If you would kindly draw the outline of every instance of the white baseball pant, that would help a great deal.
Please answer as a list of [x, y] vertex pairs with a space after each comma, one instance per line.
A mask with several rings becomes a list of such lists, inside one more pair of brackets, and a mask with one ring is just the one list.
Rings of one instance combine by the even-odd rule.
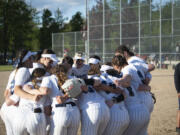
[[50, 135], [77, 135], [78, 127], [79, 129], [80, 119], [80, 113], [78, 108], [77, 107], [77, 106], [66, 105], [65, 107], [54, 107], [52, 113], [51, 126]]
[[129, 115], [127, 110], [124, 105], [114, 104], [110, 109], [110, 119], [106, 128], [103, 134], [104, 135], [122, 135], [124, 131], [125, 131], [129, 124]]
[[83, 108], [83, 110], [81, 112], [81, 121], [82, 119], [81, 124], [82, 122], [81, 129], [81, 134], [84, 135], [102, 135], [107, 125], [110, 118], [110, 114], [109, 109], [106, 104], [102, 102], [103, 103], [98, 102], [100, 103], [95, 103], [87, 104], [87, 106]]

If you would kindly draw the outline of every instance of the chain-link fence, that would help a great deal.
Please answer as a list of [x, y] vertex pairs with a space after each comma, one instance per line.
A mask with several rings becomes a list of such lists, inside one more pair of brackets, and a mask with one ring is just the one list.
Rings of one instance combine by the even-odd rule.
[[53, 33], [52, 36], [52, 48], [56, 53], [58, 57], [63, 57], [64, 54], [68, 54], [68, 55], [73, 57], [76, 51], [77, 52], [83, 52], [87, 51], [84, 49], [86, 48], [85, 45], [86, 41], [85, 37], [87, 32], [86, 31], [83, 31], [79, 32], [74, 32], [58, 33]]
[[[82, 51], [86, 52], [87, 56], [94, 54], [98, 54], [103, 60], [103, 62], [110, 61], [113, 55], [116, 48], [121, 44], [125, 44], [129, 46], [136, 54], [143, 56], [148, 56], [155, 63], [161, 67], [161, 65], [166, 63], [173, 64], [180, 60], [180, 0], [86, 0], [87, 4], [87, 38], [83, 36], [83, 32], [67, 33], [57, 34], [53, 34], [53, 48], [61, 57], [63, 53], [62, 51], [67, 47], [73, 56], [75, 51]], [[60, 51], [58, 51], [58, 47]]]

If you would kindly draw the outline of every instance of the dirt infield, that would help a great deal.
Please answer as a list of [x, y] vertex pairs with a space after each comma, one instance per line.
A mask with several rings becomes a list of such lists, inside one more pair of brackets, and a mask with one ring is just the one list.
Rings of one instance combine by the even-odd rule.
[[[156, 102], [154, 110], [151, 116], [151, 119], [148, 131], [149, 135], [177, 135], [176, 131], [175, 133], [176, 121], [176, 112], [178, 107], [177, 102], [177, 96], [174, 85], [174, 80], [173, 75], [174, 71], [172, 70], [156, 70], [152, 72], [153, 78], [151, 84], [153, 94], [154, 93], [155, 93], [157, 100], [157, 104]], [[10, 72], [0, 72], [0, 78], [1, 76], [0, 83], [0, 96], [1, 94], [0, 101], [0, 105], [2, 105], [4, 99], [3, 98], [3, 92], [6, 86], [6, 84], [8, 80], [8, 76]], [[0, 117], [0, 135], [5, 135], [5, 130], [4, 125]]]

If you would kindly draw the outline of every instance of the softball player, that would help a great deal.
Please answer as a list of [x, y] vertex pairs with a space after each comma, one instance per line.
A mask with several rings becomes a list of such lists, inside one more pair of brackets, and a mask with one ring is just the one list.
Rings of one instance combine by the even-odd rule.
[[[79, 107], [81, 111], [81, 134], [84, 135], [102, 135], [108, 123], [110, 116], [110, 114], [109, 109], [105, 103], [105, 99], [96, 92], [94, 88], [90, 85], [88, 85], [88, 92], [83, 92], [79, 97], [77, 101], [78, 101]], [[90, 77], [91, 79], [90, 75], [88, 78]], [[91, 72], [90, 70], [89, 72]], [[96, 79], [95, 77], [94, 79]]]
[[[107, 93], [102, 91], [99, 92], [105, 97], [107, 102], [111, 101], [110, 102], [110, 103], [113, 102], [113, 104], [111, 108], [110, 109], [110, 113], [111, 115], [110, 120], [103, 134], [104, 135], [122, 135], [123, 133], [127, 128], [129, 124], [129, 115], [124, 103], [124, 95], [121, 94], [119, 95], [111, 93]], [[113, 80], [119, 79], [116, 74], [114, 77], [112, 74], [106, 74], [105, 77], [103, 76], [100, 77], [102, 78], [104, 77], [107, 84], [112, 85], [114, 84], [115, 85], [113, 82], [115, 81]]]
[[[14, 95], [15, 96], [11, 96], [12, 93], [13, 95], [13, 90], [15, 82], [14, 79], [16, 71], [15, 69], [13, 72], [12, 71], [9, 77], [8, 83], [6, 88], [4, 96], [5, 96], [5, 101], [2, 106], [1, 109], [1, 117], [5, 124], [6, 131], [7, 135], [13, 135], [12, 120], [14, 116], [12, 115], [13, 113], [11, 112], [16, 111], [17, 107], [13, 105], [15, 105], [19, 100], [19, 97]], [[13, 99], [13, 97], [15, 98], [17, 99]]]
[[[44, 106], [48, 96], [42, 96], [38, 102], [36, 102], [22, 98], [21, 99], [19, 103], [18, 112], [17, 116], [20, 116], [16, 118], [15, 117], [15, 122], [21, 121], [23, 124], [21, 128], [22, 129], [15, 129], [15, 131], [14, 132], [19, 135], [23, 134], [27, 132], [30, 135], [46, 135], [46, 120], [44, 112]], [[36, 90], [40, 85], [41, 80], [43, 76], [44, 76], [46, 72], [45, 69], [41, 68], [35, 68], [32, 73], [32, 82], [27, 83], [23, 88], [26, 92], [33, 94], [41, 94], [43, 95], [43, 92]], [[31, 89], [28, 88], [31, 87]], [[27, 85], [28, 87], [25, 86]]]
[[150, 116], [150, 114], [146, 106], [145, 105], [140, 103], [140, 101], [137, 96], [136, 89], [138, 88], [139, 84], [137, 81], [138, 79], [140, 80], [137, 74], [136, 68], [132, 65], [128, 65], [128, 64], [125, 58], [121, 56], [114, 56], [112, 60], [112, 63], [115, 70], [122, 73], [122, 78], [120, 79], [121, 83], [121, 87], [122, 86], [127, 89], [124, 89], [125, 93], [126, 91], [127, 98], [125, 99], [125, 103], [129, 113], [130, 121], [129, 125], [125, 132], [124, 131], [123, 135], [146, 135], [147, 133], [147, 127], [149, 122]]
[[44, 89], [42, 90], [47, 91], [47, 93], [50, 97], [52, 102], [52, 113], [51, 126], [50, 135], [77, 135], [77, 133], [80, 121], [80, 115], [79, 110], [76, 105], [74, 101], [71, 99], [65, 94], [63, 94], [63, 92], [60, 88], [67, 78], [67, 72], [65, 66], [61, 65], [57, 65], [52, 71], [53, 75], [43, 78], [43, 80], [41, 84], [41, 88], [39, 89]]
[[180, 80], [180, 63], [176, 65], [174, 73], [174, 82], [178, 97], [178, 105], [179, 105], [176, 118], [177, 123], [176, 126], [176, 132], [180, 133], [180, 82], [179, 84]]
[[[116, 49], [116, 55], [123, 55], [126, 59], [128, 63], [128, 64], [132, 64], [136, 68], [138, 75], [141, 80], [140, 79], [140, 84], [149, 84], [150, 79], [151, 81], [152, 75], [151, 77], [150, 71], [154, 70], [154, 65], [150, 64], [146, 64], [146, 62], [140, 58], [136, 56], [134, 56], [134, 54], [125, 46], [124, 45], [120, 46], [120, 47]], [[150, 113], [152, 112], [154, 107], [154, 103], [152, 98], [152, 94], [148, 91], [142, 90], [144, 91], [141, 91], [137, 90], [137, 92], [138, 96], [141, 101], [141, 103], [145, 104], [148, 109]]]
[[[29, 51], [22, 52], [25, 53], [25, 56], [20, 58], [20, 63], [18, 64], [23, 66], [22, 67], [18, 69], [18, 70], [15, 77], [15, 82], [14, 93], [20, 97], [21, 98], [29, 99], [30, 100], [37, 101], [39, 100], [39, 96], [37, 95], [30, 94], [27, 92], [26, 92], [22, 89], [24, 84], [28, 81], [30, 80], [30, 73], [28, 68], [31, 68], [32, 66], [32, 53]], [[18, 110], [15, 117], [13, 121], [13, 130], [14, 134], [21, 135], [26, 134], [27, 132], [25, 128], [24, 127], [25, 123], [25, 119], [19, 123], [19, 118], [21, 119], [23, 116], [20, 110], [20, 104], [18, 108], [17, 110]], [[18, 121], [18, 125], [17, 123]]]
[[85, 59], [83, 55], [82, 57], [82, 53], [76, 53], [74, 58], [75, 64], [73, 65], [72, 72], [72, 76], [76, 76], [78, 78], [87, 78], [88, 70], [89, 70], [89, 66], [85, 64], [84, 63]]
[[[103, 133], [103, 135], [122, 135], [122, 134], [125, 130], [127, 127], [129, 123], [129, 117], [127, 109], [125, 107], [123, 100], [124, 100], [124, 96], [122, 94], [118, 95], [113, 93], [102, 91], [97, 92], [103, 97], [105, 98], [107, 105], [109, 105], [110, 113], [110, 119]], [[89, 60], [90, 68], [89, 72], [91, 72], [91, 75], [88, 75], [88, 78], [92, 78], [101, 80], [102, 83], [113, 87], [115, 84], [113, 83], [114, 79], [117, 79], [117, 76], [114, 74], [115, 77], [107, 73], [106, 74], [104, 73], [100, 77], [97, 73], [96, 75], [95, 72], [100, 73], [100, 63], [99, 59], [93, 58], [91, 57]], [[101, 69], [102, 72], [102, 69], [105, 73], [108, 68], [109, 70], [110, 68], [111, 67], [104, 66]], [[94, 73], [93, 75], [93, 70], [94, 72]]]
[[[19, 101], [19, 96], [16, 95], [18, 95], [12, 93], [14, 93], [14, 87], [17, 88], [16, 84], [18, 83], [18, 85], [24, 84], [30, 77], [29, 70], [28, 72], [28, 68], [32, 66], [31, 55], [32, 57], [33, 53], [29, 51], [25, 50], [21, 52], [20, 59], [17, 67], [15, 71], [13, 71], [11, 75], [8, 83], [8, 87], [10, 88], [11, 92], [13, 95], [8, 99], [8, 105], [12, 105], [7, 107], [7, 105], [5, 102], [4, 104], [2, 108], [1, 108], [3, 116], [5, 117], [5, 123], [7, 131], [7, 134], [11, 134], [12, 135], [13, 129], [14, 123], [13, 125], [14, 119], [15, 118], [16, 118], [17, 111], [17, 107], [13, 106], [13, 105]], [[36, 99], [37, 97], [32, 95], [31, 97]], [[21, 88], [21, 86], [17, 86], [20, 88]], [[11, 113], [11, 114], [9, 113], [10, 111]]]

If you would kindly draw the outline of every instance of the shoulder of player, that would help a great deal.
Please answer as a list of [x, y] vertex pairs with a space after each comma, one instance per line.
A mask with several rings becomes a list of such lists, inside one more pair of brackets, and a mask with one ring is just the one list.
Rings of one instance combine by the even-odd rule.
[[17, 72], [29, 72], [29, 69], [25, 67], [22, 67], [18, 69]]
[[135, 56], [133, 56], [128, 59], [128, 63], [145, 63], [145, 62], [142, 58]]

